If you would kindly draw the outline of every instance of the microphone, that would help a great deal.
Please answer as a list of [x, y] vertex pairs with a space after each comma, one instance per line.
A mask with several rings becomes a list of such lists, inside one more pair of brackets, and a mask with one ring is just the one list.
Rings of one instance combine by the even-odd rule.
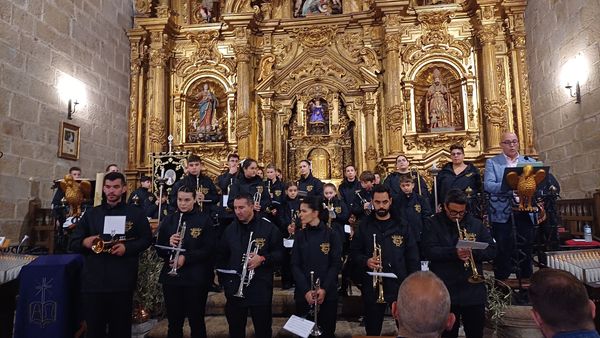
[[29, 239], [29, 236], [27, 235], [25, 235], [19, 244], [17, 248], [16, 254], [17, 252], [17, 255], [20, 251], [20, 249], [23, 243]]

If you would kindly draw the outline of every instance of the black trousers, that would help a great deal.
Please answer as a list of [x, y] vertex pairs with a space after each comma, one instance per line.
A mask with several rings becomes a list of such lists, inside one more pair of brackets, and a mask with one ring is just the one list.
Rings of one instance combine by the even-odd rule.
[[168, 338], [182, 338], [184, 321], [187, 316], [192, 338], [206, 338], [205, 311], [208, 291], [207, 287], [191, 287], [172, 285], [163, 285], [163, 290], [167, 315], [168, 321]]
[[458, 333], [461, 321], [463, 324], [466, 338], [482, 338], [485, 324], [485, 304], [479, 305], [467, 306], [451, 305], [451, 312], [456, 316], [456, 320], [452, 329], [443, 333], [442, 337], [447, 338], [454, 338], [458, 337]]
[[368, 336], [378, 336], [381, 334], [382, 326], [386, 308], [390, 307], [391, 309], [391, 304], [385, 303], [376, 303], [372, 300], [364, 301], [363, 297], [364, 311], [365, 315], [364, 319], [366, 334]]
[[521, 278], [529, 278], [533, 272], [531, 256], [534, 234], [534, 230], [532, 222], [527, 213], [515, 212], [514, 215], [517, 232], [517, 249], [521, 250], [524, 254], [518, 253], [515, 249], [515, 242], [513, 236], [513, 231], [512, 222], [500, 223], [492, 222], [492, 232], [497, 244], [497, 254], [494, 260], [494, 270], [495, 278], [501, 280], [507, 279], [517, 266], [513, 260], [519, 261], [518, 267], [517, 276]]
[[133, 296], [133, 292], [112, 292], [110, 293], [83, 293], [82, 297], [84, 312], [84, 318], [87, 324], [86, 338], [103, 338], [107, 337], [114, 338], [126, 338], [131, 337], [132, 308]]
[[288, 284], [290, 285], [294, 283], [293, 275], [291, 269], [291, 249], [289, 249], [285, 248], [283, 252], [283, 259], [281, 265], [281, 279], [282, 285]]
[[246, 327], [248, 312], [250, 312], [255, 332], [255, 338], [272, 338], [272, 311], [271, 304], [256, 306], [248, 306], [242, 305], [242, 301], [236, 297], [233, 296], [226, 299], [225, 313], [229, 328], [229, 338], [246, 338]]
[[[319, 306], [319, 310], [317, 318], [317, 324], [320, 328], [322, 332], [321, 338], [335, 338], [337, 309], [337, 300], [333, 300], [331, 301], [327, 301], [320, 305]], [[310, 313], [311, 307], [305, 300], [296, 300], [296, 315], [303, 318], [307, 318], [309, 320], [314, 321], [314, 314]]]

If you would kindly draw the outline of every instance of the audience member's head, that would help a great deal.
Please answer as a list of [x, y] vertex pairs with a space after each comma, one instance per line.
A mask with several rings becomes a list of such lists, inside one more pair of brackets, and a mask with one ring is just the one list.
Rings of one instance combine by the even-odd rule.
[[584, 284], [571, 274], [565, 271], [552, 269], [542, 269], [533, 274], [531, 278], [531, 285], [529, 289], [529, 296], [533, 307], [532, 312], [533, 318], [543, 333], [545, 337], [553, 337], [556, 333], [561, 332], [584, 330], [594, 330], [595, 305], [589, 298]]
[[81, 178], [81, 168], [74, 166], [69, 169], [69, 173], [74, 179], [78, 179]]
[[115, 172], [120, 172], [119, 167], [115, 164], [110, 164], [106, 167], [105, 171], [106, 173]]
[[440, 337], [443, 332], [452, 328], [455, 321], [455, 316], [450, 311], [451, 302], [449, 293], [443, 282], [432, 272], [417, 272], [410, 275], [404, 280], [399, 289], [397, 301], [392, 306], [393, 317], [397, 320], [400, 337], [417, 337], [421, 338]]

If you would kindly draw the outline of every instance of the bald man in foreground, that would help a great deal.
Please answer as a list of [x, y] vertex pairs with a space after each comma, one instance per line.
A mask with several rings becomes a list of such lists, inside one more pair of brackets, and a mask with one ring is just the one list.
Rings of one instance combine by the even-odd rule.
[[392, 309], [393, 315], [397, 322], [398, 328], [398, 338], [429, 338], [440, 337], [444, 331], [449, 330], [453, 327], [455, 320], [454, 314], [450, 313], [450, 296], [448, 291], [443, 282], [433, 272], [415, 272], [407, 277], [400, 286], [397, 301], [392, 304]]

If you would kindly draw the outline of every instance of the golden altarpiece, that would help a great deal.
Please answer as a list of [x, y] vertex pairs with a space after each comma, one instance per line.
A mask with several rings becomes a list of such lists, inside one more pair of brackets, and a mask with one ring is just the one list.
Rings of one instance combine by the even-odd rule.
[[176, 150], [189, 150], [202, 156], [209, 175], [214, 176], [223, 169], [228, 154], [232, 152], [255, 158], [262, 164], [274, 163], [289, 177], [296, 177], [299, 160], [306, 158], [312, 159], [315, 176], [325, 180], [341, 180], [345, 164], [355, 163], [358, 171], [369, 169], [392, 171], [396, 154], [403, 153], [422, 170], [449, 160], [449, 144], [464, 143], [466, 159], [482, 164], [485, 158], [499, 152], [499, 140], [502, 130], [512, 130], [520, 137], [522, 153], [534, 154], [526, 59], [524, 16], [526, 0], [219, 0], [135, 0], [134, 28], [128, 32], [131, 46], [131, 61], [128, 177], [133, 178], [150, 171], [149, 153], [167, 150], [167, 135], [173, 135]]

